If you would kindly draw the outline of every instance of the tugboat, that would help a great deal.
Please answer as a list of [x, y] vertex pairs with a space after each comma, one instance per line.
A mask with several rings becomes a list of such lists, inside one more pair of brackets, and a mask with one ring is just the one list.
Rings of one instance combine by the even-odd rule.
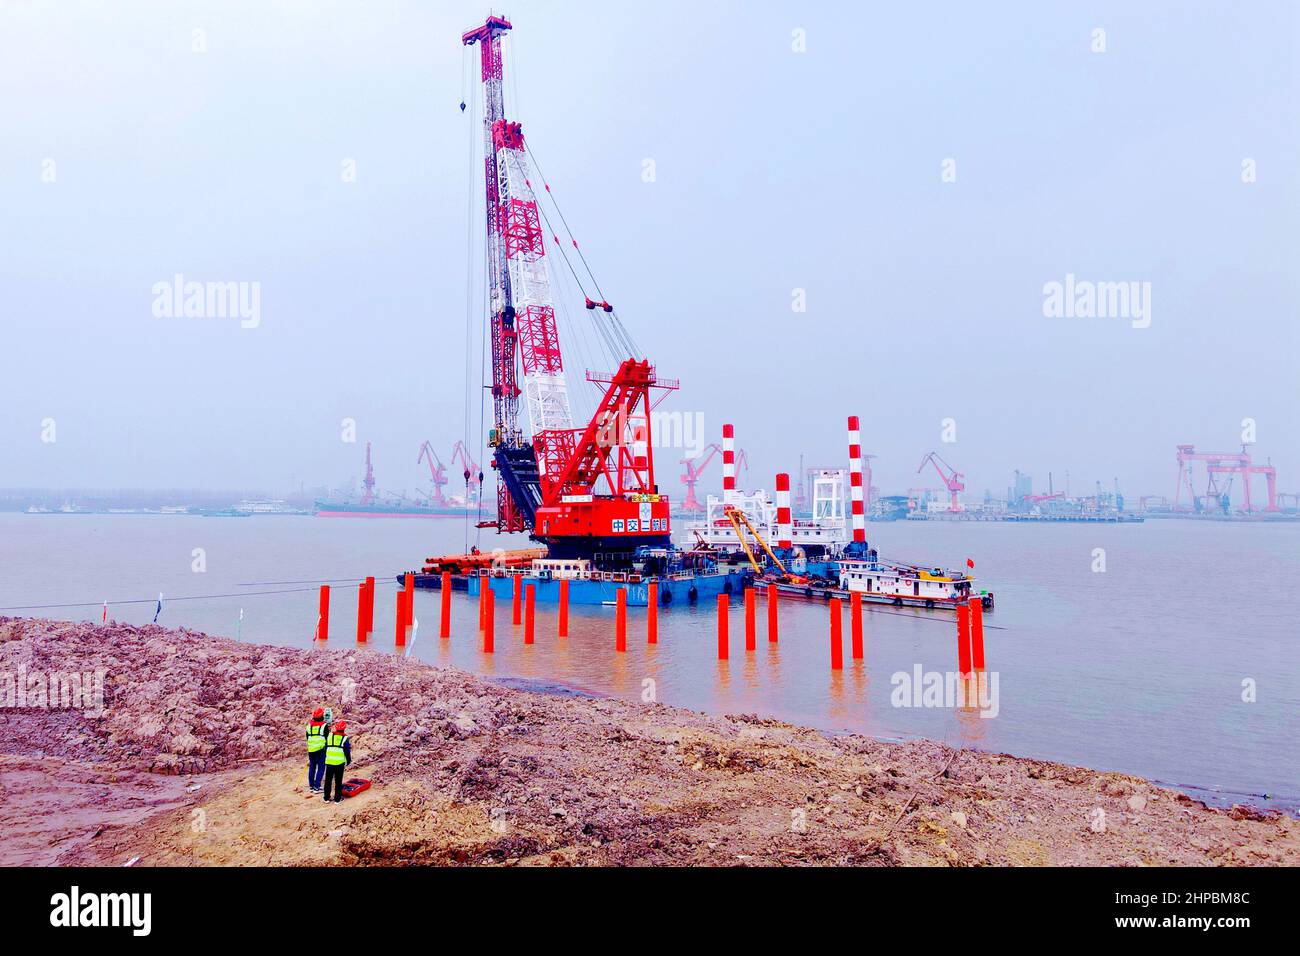
[[881, 563], [873, 549], [865, 559], [842, 559], [837, 562], [839, 588], [849, 593], [858, 592], [864, 601], [902, 606], [917, 606], [931, 609], [966, 604], [973, 596], [978, 596], [985, 611], [994, 608], [994, 595], [990, 592], [974, 592], [974, 578], [962, 572], [901, 564]]

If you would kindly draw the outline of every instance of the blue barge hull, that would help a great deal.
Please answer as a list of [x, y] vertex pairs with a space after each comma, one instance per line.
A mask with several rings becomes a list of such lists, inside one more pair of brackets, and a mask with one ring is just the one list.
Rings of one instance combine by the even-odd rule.
[[[659, 578], [659, 605], [690, 604], [703, 601], [714, 601], [719, 593], [742, 594], [749, 575], [740, 572]], [[590, 605], [614, 605], [619, 589], [627, 589], [627, 606], [642, 607], [647, 605], [647, 581], [626, 581], [571, 579], [569, 583], [569, 600], [571, 604]], [[521, 586], [531, 584], [535, 586], [535, 601], [559, 603], [559, 581], [553, 578], [543, 578], [521, 575]], [[513, 584], [509, 576], [485, 578], [472, 576], [467, 583], [470, 596], [478, 596], [482, 580], [490, 581], [493, 592], [499, 599], [512, 600]]]
[[[747, 570], [715, 573], [682, 574], [658, 578], [660, 606], [685, 605], [700, 602], [714, 602], [719, 593], [740, 595], [753, 577]], [[643, 607], [647, 604], [647, 580], [623, 581], [596, 579], [569, 579], [569, 603], [577, 605], [612, 605], [616, 603], [618, 589], [626, 589], [628, 606]], [[452, 591], [465, 591], [474, 598], [479, 595], [482, 581], [489, 581], [494, 593], [499, 599], [512, 600], [514, 586], [511, 575], [488, 577], [477, 575], [452, 575]], [[535, 601], [559, 603], [559, 579], [521, 574], [521, 585], [533, 584], [535, 588]], [[419, 589], [441, 589], [440, 575], [416, 574], [414, 584]]]

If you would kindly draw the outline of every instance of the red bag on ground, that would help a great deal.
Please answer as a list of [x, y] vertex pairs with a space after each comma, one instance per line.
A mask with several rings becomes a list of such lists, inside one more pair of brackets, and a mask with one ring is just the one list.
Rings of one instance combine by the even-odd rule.
[[341, 789], [343, 798], [349, 798], [358, 795], [371, 787], [371, 780], [360, 778], [352, 778], [342, 783]]

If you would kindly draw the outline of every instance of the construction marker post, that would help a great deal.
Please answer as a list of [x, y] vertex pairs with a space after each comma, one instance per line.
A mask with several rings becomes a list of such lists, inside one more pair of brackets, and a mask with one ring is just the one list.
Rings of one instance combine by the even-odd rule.
[[368, 591], [367, 602], [367, 640], [374, 636], [375, 627], [376, 579], [372, 576], [367, 578], [367, 587]]
[[414, 574], [409, 572], [404, 575], [404, 588], [403, 592], [405, 629], [401, 643], [405, 644], [414, 622]]
[[744, 590], [745, 620], [745, 645], [746, 651], [751, 652], [756, 649], [756, 602], [755, 589], [747, 586]]
[[559, 580], [558, 622], [557, 633], [559, 637], [568, 637], [569, 587], [569, 578]]
[[967, 677], [971, 672], [970, 623], [971, 612], [969, 606], [964, 604], [957, 604], [957, 628], [959, 671], [962, 677]]
[[406, 642], [406, 612], [407, 604], [404, 590], [399, 590], [395, 595], [395, 646], [404, 646]]
[[535, 606], [535, 585], [530, 583], [525, 586], [524, 599], [525, 608], [524, 627], [524, 644], [529, 645], [534, 644]]
[[483, 633], [483, 649], [485, 653], [494, 653], [494, 621], [495, 597], [489, 587], [483, 602], [483, 618], [484, 622]]
[[647, 644], [657, 644], [658, 587], [658, 581], [650, 581], [647, 585]]
[[852, 656], [854, 660], [862, 660], [864, 655], [863, 646], [863, 627], [861, 593], [853, 590], [850, 601]]
[[486, 622], [487, 591], [490, 585], [490, 578], [484, 573], [481, 570], [478, 577], [479, 583], [479, 602], [478, 606], [479, 618], [479, 627], [480, 631], [484, 630]]
[[768, 639], [770, 643], [778, 643], [778, 588], [776, 584], [772, 583], [767, 586]]
[[521, 625], [521, 575], [517, 573], [512, 573], [512, 624], [516, 626]]
[[840, 598], [831, 598], [829, 602], [830, 657], [831, 669], [837, 671], [843, 669], [842, 626], [842, 603]]
[[729, 596], [724, 592], [717, 595], [718, 660], [725, 660], [729, 659], [729, 635], [728, 628]]
[[328, 640], [330, 603], [330, 585], [321, 585], [319, 597], [319, 619], [317, 639], [323, 641]]
[[450, 638], [451, 616], [452, 579], [450, 571], [443, 571], [441, 575], [440, 612], [440, 638]]
[[358, 601], [356, 635], [357, 643], [364, 643], [368, 638], [367, 602], [369, 595], [367, 579], [358, 586]]
[[616, 652], [626, 652], [626, 627], [627, 593], [626, 588], [618, 588], [616, 602]]
[[985, 670], [985, 660], [982, 615], [982, 600], [978, 597], [973, 597], [969, 602], [971, 622], [972, 667], [976, 672]]

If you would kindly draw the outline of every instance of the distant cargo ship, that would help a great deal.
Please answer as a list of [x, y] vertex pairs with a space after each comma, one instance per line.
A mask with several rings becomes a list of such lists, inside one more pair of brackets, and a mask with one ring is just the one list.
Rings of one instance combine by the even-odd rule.
[[460, 517], [477, 514], [477, 507], [451, 504], [435, 505], [411, 501], [381, 502], [334, 502], [316, 501], [314, 515], [319, 516], [350, 517]]

